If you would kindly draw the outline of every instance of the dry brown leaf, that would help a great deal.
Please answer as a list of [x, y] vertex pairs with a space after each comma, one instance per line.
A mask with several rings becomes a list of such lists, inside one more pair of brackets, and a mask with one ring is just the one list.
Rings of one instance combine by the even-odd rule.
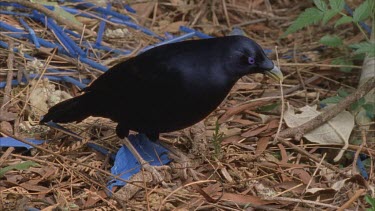
[[[342, 111], [338, 115], [319, 127], [305, 134], [304, 137], [310, 141], [315, 143], [326, 144], [340, 144], [344, 143], [344, 146], [340, 152], [335, 158], [334, 161], [337, 162], [342, 156], [344, 152], [348, 147], [349, 145], [348, 141], [352, 130], [354, 127], [354, 116], [350, 112], [346, 111]], [[319, 115], [321, 112], [317, 110], [317, 106], [306, 106], [299, 109], [303, 113], [295, 114], [294, 108], [288, 104], [288, 108], [284, 115], [284, 119], [287, 125], [292, 128], [297, 127]]]
[[268, 145], [268, 144], [271, 139], [270, 137], [264, 137], [260, 138], [257, 142], [257, 147], [255, 153], [255, 155], [259, 155], [263, 153], [266, 149]]
[[261, 198], [256, 196], [244, 195], [232, 193], [224, 193], [221, 199], [222, 200], [229, 201], [237, 203], [246, 204], [262, 205], [270, 204], [274, 202], [272, 201], [262, 200]]
[[[309, 173], [308, 173], [303, 169], [292, 169], [291, 172], [299, 177], [304, 184], [308, 184], [311, 179], [311, 177]], [[311, 185], [312, 185], [316, 182], [312, 181]]]
[[227, 110], [219, 119], [218, 122], [220, 124], [226, 121], [232, 117], [234, 115], [240, 113], [245, 110], [258, 107], [266, 104], [270, 102], [272, 100], [263, 100], [261, 101], [257, 101], [246, 104], [245, 104], [238, 106], [232, 107], [228, 109]]
[[237, 135], [235, 136], [226, 137], [222, 140], [221, 144], [224, 145], [230, 144], [233, 143], [237, 143], [241, 140], [245, 138], [242, 137]]
[[50, 189], [43, 186], [42, 186], [31, 184], [28, 182], [24, 182], [26, 183], [19, 184], [19, 186], [27, 190], [32, 191], [42, 192], [44, 194], [50, 191]]
[[280, 150], [281, 157], [281, 161], [279, 162], [283, 163], [287, 163], [289, 159], [288, 160], [288, 156], [284, 146], [282, 144], [278, 144], [278, 146]]
[[[286, 181], [281, 183], [280, 183], [275, 186], [275, 188], [280, 188], [286, 190], [292, 189], [291, 191], [295, 193], [299, 194], [303, 193], [304, 189], [305, 189], [306, 185], [301, 185], [301, 183], [296, 181]], [[298, 186], [300, 187], [297, 187]]]
[[178, 22], [174, 22], [169, 24], [162, 28], [160, 29], [165, 32], [176, 33], [180, 31], [180, 29], [179, 31], [180, 26], [185, 26], [189, 23], [185, 21], [176, 21]]

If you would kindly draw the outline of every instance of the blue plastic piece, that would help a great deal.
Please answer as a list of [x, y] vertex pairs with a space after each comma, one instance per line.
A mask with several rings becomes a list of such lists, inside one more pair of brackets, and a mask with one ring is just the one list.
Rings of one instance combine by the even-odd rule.
[[0, 14], [10, 15], [19, 16], [30, 17], [33, 16], [27, 13], [15, 12], [3, 10], [0, 10]]
[[81, 37], [82, 36], [73, 31], [66, 28], [64, 28], [63, 31], [68, 33], [73, 36], [80, 39]]
[[[29, 145], [19, 141], [10, 137], [0, 137], [0, 147], [21, 147], [29, 149], [33, 148], [33, 147]], [[29, 142], [33, 144], [39, 145], [45, 142], [43, 140], [27, 139], [25, 139]]]
[[173, 43], [185, 40], [195, 36], [195, 32], [191, 32], [177, 37], [175, 37], [171, 39], [160, 42], [153, 45], [148, 46], [144, 48], [141, 51], [140, 49], [140, 53], [144, 52], [153, 48], [156, 47], [167, 44], [172, 43]]
[[234, 27], [230, 33], [229, 34], [230, 36], [235, 35], [240, 35], [245, 36], [245, 32], [239, 27]]
[[[129, 135], [128, 139], [136, 149], [145, 161], [149, 162], [150, 165], [155, 166], [167, 165], [170, 161], [167, 154], [168, 152], [165, 148], [149, 140], [146, 135], [142, 134], [138, 134], [136, 135]], [[139, 172], [141, 166], [131, 152], [124, 146], [117, 152], [114, 165], [111, 169], [111, 173], [118, 176], [124, 180], [128, 180], [135, 174]], [[127, 183], [119, 180], [114, 179], [108, 183], [108, 189], [111, 190], [115, 186], [122, 186]]]
[[108, 69], [108, 67], [102, 65], [87, 58], [81, 58], [80, 56], [79, 60], [84, 63], [88, 64], [92, 67], [97, 69], [103, 72], [106, 72]]
[[114, 154], [109, 152], [109, 151], [98, 145], [93, 143], [87, 143], [88, 146], [93, 149], [99, 152], [104, 155], [109, 155], [111, 160], [115, 160], [115, 158], [116, 158]]
[[139, 30], [144, 33], [148, 35], [153, 36], [160, 40], [164, 40], [164, 38], [160, 36], [148, 29], [144, 27], [140, 26], [133, 22], [119, 19], [117, 18], [110, 18], [109, 21], [120, 24], [125, 25], [134, 29]]
[[102, 45], [101, 46], [97, 46], [88, 44], [88, 42], [85, 42], [84, 45], [88, 47], [88, 51], [90, 47], [91, 46], [96, 49], [103, 50], [114, 53], [124, 55], [130, 54], [133, 51], [126, 50], [114, 49], [110, 47]]
[[109, 9], [104, 8], [96, 6], [95, 4], [86, 2], [82, 0], [71, 0], [72, 2], [79, 3], [77, 6], [81, 6], [87, 8], [88, 8], [97, 12], [108, 15], [118, 18], [122, 20], [129, 21], [131, 20], [131, 18], [127, 16], [116, 12]]
[[12, 7], [24, 9], [26, 8], [28, 8], [17, 3], [12, 3], [4, 2], [0, 2], [0, 6], [12, 6]]
[[127, 4], [124, 6], [127, 11], [131, 13], [136, 13], [136, 9], [135, 11], [130, 5]]
[[[372, 30], [369, 26], [364, 23], [365, 22], [360, 21], [359, 24], [369, 35], [371, 34]], [[347, 12], [352, 16], [353, 16], [353, 12], [351, 8], [346, 4], [345, 3], [345, 7], [344, 7]]]
[[[107, 15], [105, 14], [102, 15], [103, 20], [100, 22], [99, 29], [97, 34], [97, 38], [94, 46], [100, 46], [102, 41], [103, 34], [105, 29], [106, 23], [107, 22], [103, 21], [107, 19]], [[111, 3], [107, 3], [107, 7], [106, 9], [110, 10], [111, 8]]]
[[195, 35], [200, 38], [205, 39], [209, 38], [213, 38], [214, 37], [203, 33], [187, 27], [185, 26], [180, 26], [179, 30], [186, 33], [195, 32]]
[[[86, 86], [87, 88], [87, 85], [82, 83], [79, 81], [71, 77], [67, 76], [58, 76], [60, 77], [66, 82], [73, 83], [71, 84], [75, 85], [81, 89], [85, 88]], [[59, 70], [51, 69], [47, 69], [48, 72], [52, 72], [56, 73], [60, 72]]]
[[[363, 163], [362, 160], [365, 160], [363, 159], [364, 157], [366, 160], [367, 156], [363, 154], [362, 154], [361, 153], [357, 160], [356, 165], [357, 163], [357, 167], [360, 173], [365, 180], [368, 180], [369, 178], [369, 176]], [[365, 156], [360, 156], [363, 155]]]
[[24, 18], [19, 18], [19, 20], [23, 27], [28, 30], [32, 41], [34, 42], [36, 48], [38, 49], [40, 48], [40, 44], [37, 38], [34, 30], [30, 27], [28, 25], [23, 19]]

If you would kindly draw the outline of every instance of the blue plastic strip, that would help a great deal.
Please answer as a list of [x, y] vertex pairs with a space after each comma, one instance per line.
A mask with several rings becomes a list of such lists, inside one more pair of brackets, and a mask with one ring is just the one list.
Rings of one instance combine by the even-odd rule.
[[74, 8], [72, 8], [64, 6], [59, 6], [63, 9], [67, 12], [68, 12], [74, 15], [77, 15], [88, 18], [95, 18], [95, 16], [90, 14], [90, 13], [83, 12]]
[[[81, 89], [85, 88], [86, 86], [87, 88], [87, 85], [82, 83], [79, 81], [71, 77], [67, 76], [57, 76], [60, 77], [66, 82], [68, 82], [74, 85], [75, 85]], [[60, 72], [60, 71], [53, 69], [47, 69], [48, 73], [49, 72], [57, 73]]]
[[115, 160], [115, 158], [116, 158], [114, 154], [109, 152], [109, 151], [102, 147], [96, 144], [92, 143], [87, 143], [88, 146], [93, 149], [99, 152], [104, 155], [109, 155], [111, 159], [111, 160]]
[[[0, 147], [21, 147], [29, 149], [33, 148], [33, 147], [29, 145], [19, 141], [10, 137], [0, 137]], [[45, 142], [46, 141], [41, 140], [29, 139], [25, 139], [29, 142], [33, 144], [39, 145]]]
[[4, 2], [0, 2], [0, 6], [12, 6], [12, 7], [24, 9], [26, 8], [28, 8], [17, 3], [12, 3]]
[[180, 28], [180, 32], [181, 31], [186, 33], [195, 32], [196, 36], [203, 39], [212, 38], [214, 37], [203, 33], [187, 27], [185, 26], [180, 26], [179, 30]]
[[33, 16], [27, 13], [15, 12], [3, 10], [0, 10], [0, 14], [10, 15], [19, 16], [30, 17]]
[[130, 21], [131, 19], [131, 18], [127, 16], [116, 12], [109, 9], [104, 8], [96, 6], [95, 4], [86, 2], [81, 0], [71, 0], [72, 2], [81, 3], [76, 6], [81, 6], [95, 11], [100, 13], [112, 16], [126, 21]]
[[73, 31], [68, 29], [64, 28], [63, 31], [68, 33], [73, 36], [80, 39], [82, 37], [80, 35]]
[[158, 44], [151, 45], [146, 47], [141, 50], [140, 49], [140, 53], [144, 52], [153, 48], [156, 47], [167, 44], [172, 43], [173, 43], [185, 40], [195, 36], [195, 32], [192, 32], [176, 37], [173, 38], [162, 42], [156, 43]]
[[164, 38], [160, 36], [148, 29], [144, 27], [138, 25], [133, 22], [129, 21], [122, 20], [117, 18], [110, 18], [109, 21], [120, 24], [125, 25], [134, 29], [139, 30], [144, 33], [148, 35], [153, 36], [159, 39], [160, 40], [164, 40]]
[[[106, 23], [104, 20], [108, 18], [106, 14], [104, 14], [103, 13], [102, 18], [105, 19], [100, 22], [100, 23], [98, 32], [96, 41], [94, 46], [100, 46], [102, 41], [103, 34], [105, 29]], [[111, 3], [107, 3], [107, 7], [106, 9], [110, 10], [111, 8]]]
[[56, 35], [57, 36], [58, 36], [63, 43], [67, 48], [69, 46], [72, 51], [73, 55], [78, 56], [86, 57], [86, 55], [84, 51], [68, 36], [66, 35], [60, 26], [56, 24], [54, 20], [50, 18], [47, 18], [48, 25], [47, 26], [47, 27], [50, 26], [50, 28], [54, 30]]
[[40, 48], [40, 44], [33, 29], [30, 27], [29, 26], [23, 19], [24, 18], [19, 18], [19, 20], [23, 27], [28, 30], [31, 38], [34, 43], [36, 48], [38, 49]]
[[104, 72], [108, 70], [108, 67], [102, 65], [87, 58], [84, 58], [80, 57], [79, 59], [80, 61], [89, 65], [92, 67], [101, 71]]
[[[136, 135], [129, 135], [128, 139], [145, 161], [149, 162], [150, 165], [157, 166], [168, 164], [170, 161], [167, 154], [169, 152], [165, 148], [149, 140], [146, 135], [142, 134], [138, 134]], [[114, 165], [111, 169], [111, 173], [120, 177], [125, 180], [129, 180], [132, 176], [140, 171], [141, 166], [136, 159], [129, 149], [124, 146], [117, 152]], [[111, 191], [114, 186], [122, 186], [126, 184], [126, 183], [120, 180], [113, 179], [115, 180], [110, 181], [107, 188]]]
[[363, 163], [361, 159], [360, 158], [359, 156], [357, 160], [356, 164], [357, 162], [357, 167], [360, 173], [365, 180], [368, 180], [369, 178], [369, 176]]
[[[360, 21], [359, 24], [369, 35], [371, 34], [372, 30], [369, 26], [364, 23], [365, 22]], [[345, 3], [345, 7], [344, 7], [347, 12], [352, 16], [353, 16], [353, 12], [351, 8], [346, 4]]]
[[130, 5], [126, 4], [124, 7], [128, 12], [132, 13], [136, 13], [136, 9], [135, 11]]

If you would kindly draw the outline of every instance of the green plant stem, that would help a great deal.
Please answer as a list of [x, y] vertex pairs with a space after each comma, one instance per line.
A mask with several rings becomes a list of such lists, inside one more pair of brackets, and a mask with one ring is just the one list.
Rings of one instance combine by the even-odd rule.
[[[359, 29], [364, 36], [367, 41], [370, 41], [368, 35], [367, 37], [366, 33], [363, 29], [359, 24], [358, 22], [352, 21], [357, 27], [358, 29], [359, 27]], [[339, 12], [339, 14], [343, 16], [348, 16], [342, 12]]]

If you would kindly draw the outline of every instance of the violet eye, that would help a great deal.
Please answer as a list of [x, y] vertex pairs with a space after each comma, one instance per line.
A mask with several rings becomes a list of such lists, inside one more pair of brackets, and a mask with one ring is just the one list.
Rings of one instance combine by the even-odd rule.
[[248, 63], [252, 65], [253, 64], [255, 63], [255, 59], [251, 57], [248, 57]]

